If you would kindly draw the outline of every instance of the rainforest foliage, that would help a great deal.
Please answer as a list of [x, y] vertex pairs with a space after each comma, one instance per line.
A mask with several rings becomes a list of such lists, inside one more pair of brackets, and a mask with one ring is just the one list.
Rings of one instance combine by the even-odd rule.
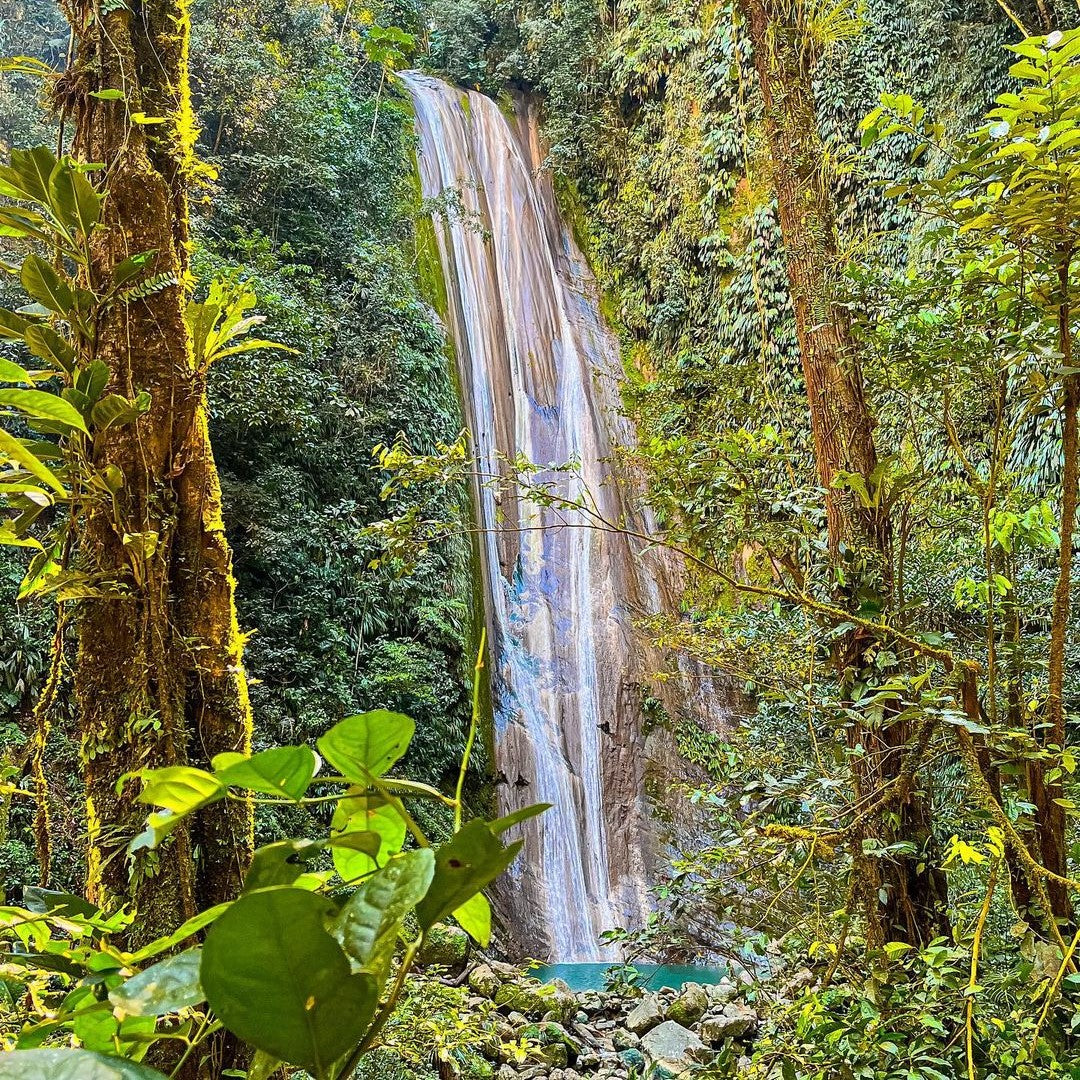
[[[145, 0], [140, 4], [19, 0], [3, 34], [0, 302], [0, 814], [3, 1076], [264, 1077], [292, 1067], [320, 1080], [378, 1074], [384, 1060], [445, 1075], [490, 1076], [478, 1046], [503, 1063], [540, 1054], [448, 984], [410, 982], [416, 959], [451, 920], [484, 948], [494, 932], [486, 890], [520, 852], [510, 830], [545, 807], [494, 819], [465, 444], [432, 235], [417, 190], [410, 109], [393, 72], [409, 62], [496, 97], [537, 97], [561, 201], [597, 276], [603, 309], [623, 348], [625, 406], [639, 437], [623, 463], [646, 478], [652, 534], [635, 538], [673, 551], [687, 567], [681, 609], [642, 619], [642, 631], [742, 713], [723, 729], [647, 702], [692, 773], [670, 833], [653, 917], [607, 935], [631, 960], [723, 957], [755, 975], [741, 992], [763, 1019], [752, 1047], [731, 1039], [695, 1075], [792, 1080], [989, 1080], [1080, 1075], [1077, 506], [1080, 477], [1080, 11], [1060, 2], [831, 0], [443, 0], [369, 8], [304, 0]], [[539, 504], [559, 502], [519, 461], [517, 485]]]

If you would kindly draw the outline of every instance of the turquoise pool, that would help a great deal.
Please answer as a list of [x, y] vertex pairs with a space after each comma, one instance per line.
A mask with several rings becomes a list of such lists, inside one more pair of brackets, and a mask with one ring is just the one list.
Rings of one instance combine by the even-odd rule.
[[[725, 968], [688, 965], [661, 965], [639, 964], [633, 967], [638, 972], [640, 984], [645, 988], [653, 991], [668, 987], [678, 989], [687, 983], [717, 984], [728, 974]], [[603, 990], [605, 982], [605, 975], [613, 965], [598, 963], [539, 965], [531, 970], [530, 974], [544, 982], [561, 979], [575, 992], [590, 990]]]

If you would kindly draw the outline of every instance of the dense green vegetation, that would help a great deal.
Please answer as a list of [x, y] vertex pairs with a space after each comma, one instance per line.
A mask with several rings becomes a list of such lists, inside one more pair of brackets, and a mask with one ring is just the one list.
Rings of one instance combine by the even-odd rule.
[[[367, 8], [308, 0], [196, 0], [145, 0], [136, 18], [124, 3], [21, 1], [0, 31], [8, 68], [0, 92], [3, 283], [0, 300], [0, 865], [0, 1077], [259, 1078], [298, 1068], [317, 1080], [539, 1076], [793, 1080], [1022, 1080], [1080, 1075], [1077, 506], [1080, 489], [1080, 33], [1075, 6], [1062, 2], [714, 0], [445, 0]], [[411, 109], [392, 72], [408, 62], [497, 98], [536, 95], [561, 205], [597, 275], [602, 308], [622, 347], [624, 404], [638, 441], [622, 451], [646, 479], [655, 544], [680, 555], [687, 574], [678, 609], [641, 618], [641, 631], [669, 657], [695, 664], [743, 714], [724, 727], [648, 700], [690, 782], [656, 789], [658, 822], [694, 821], [668, 835], [652, 918], [608, 933], [630, 960], [728, 961], [746, 980], [721, 992], [642, 1000], [628, 965], [612, 970], [610, 995], [577, 998], [468, 958], [469, 939], [488, 949], [499, 926], [484, 893], [522, 850], [506, 833], [544, 807], [495, 820], [467, 460], [433, 237], [418, 193]], [[561, 500], [517, 461], [520, 493], [550, 508]], [[671, 1025], [693, 1042], [666, 1055], [639, 1034]], [[628, 530], [567, 499], [601, 529]]]

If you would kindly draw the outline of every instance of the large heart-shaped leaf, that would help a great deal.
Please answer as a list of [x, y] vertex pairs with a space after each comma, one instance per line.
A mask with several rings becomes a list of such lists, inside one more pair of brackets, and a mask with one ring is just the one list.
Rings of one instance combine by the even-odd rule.
[[220, 754], [214, 761], [215, 774], [225, 785], [242, 787], [253, 791], [274, 795], [283, 795], [296, 801], [302, 798], [316, 772], [317, 758], [308, 746], [285, 746], [266, 750], [249, 757]]
[[346, 718], [329, 730], [318, 742], [319, 749], [326, 761], [344, 776], [358, 783], [367, 784], [372, 777], [380, 777], [404, 755], [415, 731], [415, 722], [405, 715], [384, 710], [378, 710]]
[[350, 898], [331, 925], [331, 930], [358, 968], [372, 972], [382, 984], [389, 971], [402, 919], [424, 898], [434, 876], [435, 860], [433, 850], [425, 848], [409, 852], [391, 860], [385, 867], [368, 877]]
[[36, 1049], [0, 1053], [0, 1080], [166, 1080], [161, 1073], [144, 1065], [83, 1050], [67, 1049]]
[[115, 1008], [130, 1016], [154, 1017], [161, 1016], [198, 1004], [205, 996], [199, 982], [199, 971], [201, 959], [201, 949], [193, 948], [149, 967], [109, 992], [109, 1000]]
[[326, 923], [334, 914], [333, 904], [325, 897], [295, 888], [272, 888], [245, 894], [213, 925], [204, 944], [200, 978], [212, 1009], [231, 1032], [266, 1053], [324, 1077], [333, 1063], [362, 1040], [377, 1006], [378, 982], [369, 973], [354, 974], [340, 944], [327, 932]]
[[384, 864], [393, 855], [401, 851], [405, 841], [407, 829], [404, 817], [394, 804], [377, 795], [356, 795], [340, 799], [331, 823], [331, 836], [336, 842], [354, 834], [376, 834], [381, 840], [380, 848], [373, 852], [366, 847], [335, 843], [332, 852], [335, 868], [344, 881], [353, 882]]
[[494, 836], [485, 822], [476, 819], [466, 825], [448, 841], [437, 848], [435, 877], [426, 897], [417, 907], [417, 915], [422, 927], [427, 928], [443, 920], [464, 905], [508, 867], [521, 849], [522, 842], [518, 841], [506, 847]]

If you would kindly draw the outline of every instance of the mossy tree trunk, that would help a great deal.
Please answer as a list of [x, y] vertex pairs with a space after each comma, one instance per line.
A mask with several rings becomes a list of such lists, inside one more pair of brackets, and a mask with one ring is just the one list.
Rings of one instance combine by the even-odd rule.
[[98, 904], [133, 903], [140, 912], [133, 937], [148, 940], [201, 908], [236, 895], [253, 846], [251, 806], [232, 801], [209, 808], [189, 830], [178, 830], [161, 852], [140, 853], [132, 867], [123, 850], [148, 810], [136, 802], [137, 782], [117, 787], [118, 777], [140, 768], [186, 763], [203, 766], [218, 752], [249, 748], [251, 723], [234, 603], [231, 558], [222, 523], [220, 487], [208, 437], [205, 380], [185, 323], [189, 249], [187, 185], [192, 168], [195, 127], [187, 85], [188, 13], [182, 0], [153, 0], [108, 6], [93, 0], [64, 0], [74, 35], [73, 63], [57, 86], [60, 108], [74, 127], [74, 157], [103, 165], [96, 182], [108, 192], [102, 227], [94, 235], [90, 286], [104, 293], [118, 263], [149, 251], [157, 291], [107, 308], [96, 329], [95, 358], [107, 364], [110, 389], [130, 397], [147, 390], [152, 398], [151, 410], [135, 424], [106, 429], [94, 442], [95, 465], [112, 468], [123, 483], [114, 499], [89, 500], [80, 524], [79, 549], [88, 570], [115, 584], [115, 596], [80, 602], [75, 680], [86, 781], [90, 847], [88, 892]]
[[[813, 49], [798, 0], [738, 0], [749, 33], [764, 106], [764, 118], [810, 416], [818, 478], [825, 491], [829, 549], [835, 566], [845, 565], [847, 595], [855, 592], [853, 576], [887, 603], [891, 577], [891, 530], [888, 515], [874, 499], [869, 507], [850, 490], [836, 486], [843, 473], [859, 477], [868, 492], [873, 491], [878, 463], [872, 418], [866, 399], [848, 313], [835, 299], [833, 280], [841, 261], [835, 222], [835, 210], [826, 172], [826, 157], [819, 133], [812, 86]], [[917, 855], [867, 859], [860, 854], [861, 837], [854, 837], [860, 895], [871, 916], [871, 939], [919, 942], [933, 938], [944, 929], [945, 878], [923, 851], [930, 837], [930, 810], [915, 781], [894, 807], [900, 822], [893, 828], [878, 820], [876, 839], [886, 843], [909, 840], [920, 850]], [[852, 757], [855, 780], [854, 804], [872, 800], [901, 776], [903, 760], [916, 736], [908, 723], [886, 720], [882, 727], [854, 726], [850, 742], [865, 751]], [[871, 641], [857, 631], [847, 636], [835, 656], [841, 676], [854, 678], [862, 667]]]

